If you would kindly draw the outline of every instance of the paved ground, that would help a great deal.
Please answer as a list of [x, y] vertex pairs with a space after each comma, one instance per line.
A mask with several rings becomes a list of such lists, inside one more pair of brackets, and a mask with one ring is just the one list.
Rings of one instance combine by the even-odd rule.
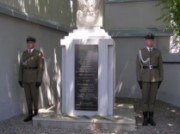
[[155, 127], [150, 126], [144, 127], [141, 126], [142, 117], [141, 116], [141, 111], [140, 109], [141, 105], [139, 100], [125, 99], [116, 101], [127, 103], [133, 103], [135, 107], [136, 119], [136, 130], [132, 132], [128, 132], [118, 131], [110, 132], [107, 130], [102, 130], [96, 131], [90, 130], [86, 130], [80, 129], [82, 130], [66, 129], [46, 128], [36, 128], [32, 126], [32, 122], [26, 123], [23, 122], [24, 115], [17, 116], [5, 121], [0, 122], [0, 134], [180, 134], [180, 108], [158, 101], [156, 104], [156, 110], [155, 119], [157, 123], [157, 126]]

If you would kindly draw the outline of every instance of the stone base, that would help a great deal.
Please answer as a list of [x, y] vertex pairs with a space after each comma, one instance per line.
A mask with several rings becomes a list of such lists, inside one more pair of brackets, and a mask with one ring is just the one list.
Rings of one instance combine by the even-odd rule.
[[109, 116], [105, 117], [99, 116], [98, 115], [89, 117], [90, 116], [79, 116], [75, 117], [66, 115], [62, 115], [53, 113], [42, 113], [37, 116], [33, 118], [33, 126], [36, 127], [49, 127], [58, 128], [77, 129], [81, 129], [98, 130], [118, 131], [133, 131], [135, 128], [135, 116], [134, 109], [133, 105], [125, 104], [119, 104], [115, 106], [114, 111], [114, 116]]

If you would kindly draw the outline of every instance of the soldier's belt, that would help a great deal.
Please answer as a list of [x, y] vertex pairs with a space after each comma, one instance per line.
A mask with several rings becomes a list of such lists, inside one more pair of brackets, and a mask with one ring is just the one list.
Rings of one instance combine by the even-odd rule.
[[143, 69], [158, 69], [160, 67], [156, 66], [148, 65], [150, 66], [143, 66]]
[[24, 67], [24, 69], [38, 69], [38, 67]]

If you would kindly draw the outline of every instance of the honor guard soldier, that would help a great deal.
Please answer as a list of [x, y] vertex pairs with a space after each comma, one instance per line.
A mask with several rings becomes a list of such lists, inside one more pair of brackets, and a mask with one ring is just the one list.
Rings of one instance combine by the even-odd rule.
[[146, 126], [149, 124], [153, 126], [156, 126], [156, 124], [153, 118], [154, 112], [154, 106], [156, 98], [157, 93], [161, 83], [163, 80], [163, 66], [161, 53], [159, 49], [155, 48], [154, 47], [154, 35], [150, 33], [151, 34], [146, 35], [145, 38], [146, 47], [140, 50], [139, 51], [137, 57], [136, 64], [136, 68], [137, 80], [141, 89], [142, 93], [143, 113], [143, 121], [142, 125], [145, 126]]
[[24, 51], [21, 58], [20, 62], [19, 73], [19, 82], [20, 86], [24, 88], [25, 92], [26, 99], [27, 103], [28, 111], [28, 115], [24, 120], [25, 122], [33, 120], [32, 119], [32, 117], [37, 115], [38, 113], [38, 109], [39, 91], [39, 87], [41, 86], [44, 69], [44, 60], [42, 52], [39, 52], [41, 51], [35, 49], [35, 47], [36, 39], [32, 37], [28, 37], [26, 41], [27, 43], [27, 50]]

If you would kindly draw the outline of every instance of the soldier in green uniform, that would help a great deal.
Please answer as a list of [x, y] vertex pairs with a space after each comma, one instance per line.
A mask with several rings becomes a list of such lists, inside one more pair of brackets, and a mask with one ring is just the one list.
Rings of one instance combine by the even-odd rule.
[[21, 58], [20, 62], [19, 73], [19, 83], [22, 88], [24, 88], [25, 92], [26, 99], [27, 103], [28, 111], [28, 115], [24, 120], [25, 122], [33, 120], [32, 119], [32, 117], [37, 115], [38, 113], [38, 108], [39, 88], [42, 82], [42, 80], [44, 69], [44, 60], [42, 52], [39, 52], [41, 51], [35, 49], [35, 47], [36, 39], [32, 37], [28, 37], [26, 41], [27, 41], [27, 50], [24, 51]]
[[161, 53], [159, 49], [155, 48], [154, 47], [154, 35], [150, 33], [151, 34], [146, 35], [145, 38], [146, 47], [140, 50], [139, 51], [137, 57], [136, 64], [136, 68], [137, 80], [140, 86], [142, 93], [143, 113], [143, 121], [142, 125], [146, 127], [149, 123], [150, 124], [153, 126], [157, 125], [156, 124], [153, 118], [154, 112], [154, 106], [158, 89], [160, 85], [163, 80], [163, 66]]

